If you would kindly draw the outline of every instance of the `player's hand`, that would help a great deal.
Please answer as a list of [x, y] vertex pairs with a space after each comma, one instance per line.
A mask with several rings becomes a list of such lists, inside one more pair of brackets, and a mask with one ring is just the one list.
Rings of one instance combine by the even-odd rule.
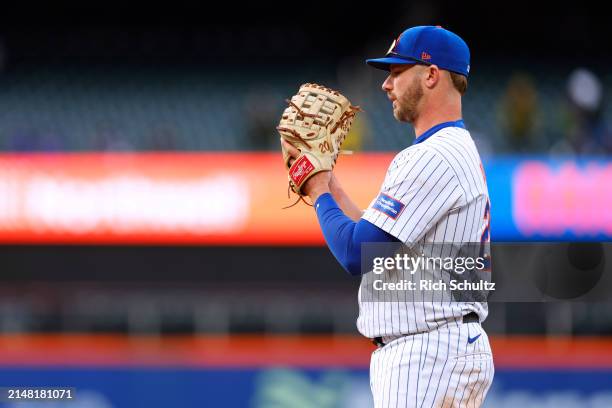
[[299, 155], [300, 153], [298, 149], [293, 145], [287, 141], [280, 137], [280, 141], [282, 146], [288, 153], [291, 157], [289, 161], [289, 165], [292, 165], [295, 160]]
[[329, 186], [331, 191], [333, 191], [336, 189], [341, 189], [341, 187], [340, 183], [334, 173], [332, 173], [330, 179]]
[[[332, 177], [332, 171], [323, 171], [316, 174], [306, 181], [306, 182], [302, 188], [303, 193], [307, 195], [312, 199], [313, 204], [320, 195], [330, 191], [329, 185]], [[300, 156], [300, 151], [294, 146], [282, 138], [280, 138], [281, 143], [291, 157], [289, 164], [291, 165], [296, 158]]]
[[306, 181], [302, 189], [303, 189], [304, 193], [308, 195], [313, 203], [316, 201], [319, 196], [330, 191], [329, 185], [332, 173], [331, 171], [323, 171], [316, 174]]

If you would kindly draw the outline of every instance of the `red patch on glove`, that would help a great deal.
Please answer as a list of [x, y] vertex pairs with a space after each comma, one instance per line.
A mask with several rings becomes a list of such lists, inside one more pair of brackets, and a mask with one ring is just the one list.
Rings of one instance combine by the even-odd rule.
[[295, 185], [300, 186], [301, 184], [314, 169], [314, 165], [310, 162], [306, 156], [301, 156], [292, 166], [289, 171], [289, 175], [291, 179], [295, 184]]

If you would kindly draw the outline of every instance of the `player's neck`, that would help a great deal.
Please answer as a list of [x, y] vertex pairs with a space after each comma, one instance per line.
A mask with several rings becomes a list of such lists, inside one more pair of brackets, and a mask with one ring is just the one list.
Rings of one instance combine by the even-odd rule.
[[461, 100], [455, 101], [448, 101], [444, 104], [440, 104], [430, 109], [424, 109], [413, 124], [416, 137], [417, 137], [433, 127], [441, 123], [456, 121], [462, 119]]

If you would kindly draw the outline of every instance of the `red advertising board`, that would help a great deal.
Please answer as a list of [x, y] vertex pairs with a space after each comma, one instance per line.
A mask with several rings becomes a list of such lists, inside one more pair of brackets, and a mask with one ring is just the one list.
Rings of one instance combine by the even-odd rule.
[[[321, 245], [323, 241], [313, 209], [301, 203], [289, 209], [283, 209], [297, 197], [287, 198], [287, 176], [279, 153], [164, 153], [114, 154], [92, 153], [88, 154], [0, 154], [0, 243], [150, 244], [275, 245]], [[393, 154], [365, 154], [342, 157], [335, 171], [345, 188], [364, 209], [376, 195]]]

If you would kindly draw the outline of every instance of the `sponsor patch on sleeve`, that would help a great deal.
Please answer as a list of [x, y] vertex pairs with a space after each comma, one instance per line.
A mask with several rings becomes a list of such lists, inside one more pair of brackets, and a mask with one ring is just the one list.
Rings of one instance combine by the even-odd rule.
[[380, 193], [374, 203], [373, 208], [378, 211], [382, 213], [395, 220], [401, 213], [405, 206], [402, 202], [390, 196], [383, 193]]

